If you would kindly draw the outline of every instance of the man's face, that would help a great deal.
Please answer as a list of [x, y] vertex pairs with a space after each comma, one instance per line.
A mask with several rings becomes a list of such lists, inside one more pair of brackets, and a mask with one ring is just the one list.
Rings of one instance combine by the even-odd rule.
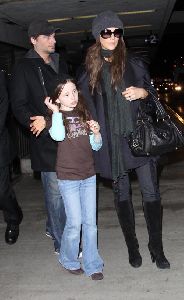
[[54, 53], [55, 51], [55, 44], [56, 42], [55, 37], [55, 33], [52, 34], [47, 36], [48, 35], [40, 35], [36, 38], [31, 38], [31, 41], [33, 45], [35, 50], [39, 53], [48, 54]]

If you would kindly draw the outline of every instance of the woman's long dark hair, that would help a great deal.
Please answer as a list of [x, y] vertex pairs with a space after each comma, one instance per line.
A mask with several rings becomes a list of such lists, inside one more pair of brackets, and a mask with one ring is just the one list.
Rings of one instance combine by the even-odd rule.
[[[88, 72], [89, 76], [89, 84], [93, 94], [93, 92], [96, 87], [98, 91], [99, 89], [99, 85], [100, 81], [101, 71], [104, 60], [104, 59], [101, 54], [101, 44], [99, 39], [98, 39], [95, 44], [90, 47], [87, 52], [85, 63], [87, 72]], [[123, 40], [120, 38], [117, 46], [113, 52], [113, 54], [111, 57], [111, 83], [114, 88], [116, 88], [121, 81], [125, 66], [125, 62], [126, 48]]]
[[[74, 109], [73, 111], [76, 112], [80, 119], [80, 123], [85, 123], [90, 120], [90, 115], [85, 104], [85, 101], [81, 93], [80, 89], [78, 89], [77, 85], [74, 79], [70, 78], [63, 80], [57, 85], [57, 86], [52, 97], [51, 97], [54, 104], [58, 105], [59, 109], [60, 108], [60, 104], [56, 102], [59, 97], [60, 94], [66, 83], [70, 82], [77, 86], [76, 87], [78, 91], [78, 101], [77, 105]], [[63, 121], [67, 132], [69, 131], [69, 127], [68, 122], [65, 116], [65, 114], [63, 114]], [[86, 127], [87, 128], [88, 128], [87, 124]]]

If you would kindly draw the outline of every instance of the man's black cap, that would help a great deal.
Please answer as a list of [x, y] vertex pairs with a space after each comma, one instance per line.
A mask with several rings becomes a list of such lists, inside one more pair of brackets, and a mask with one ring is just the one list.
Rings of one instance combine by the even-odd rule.
[[50, 35], [56, 32], [61, 30], [58, 28], [53, 28], [55, 27], [48, 22], [49, 21], [43, 20], [37, 20], [32, 22], [31, 22], [28, 29], [28, 36], [31, 37], [35, 37], [41, 35]]

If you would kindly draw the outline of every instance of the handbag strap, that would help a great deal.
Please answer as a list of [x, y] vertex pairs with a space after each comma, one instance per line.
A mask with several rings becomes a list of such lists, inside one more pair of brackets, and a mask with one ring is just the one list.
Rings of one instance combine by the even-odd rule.
[[[152, 96], [155, 103], [157, 107], [157, 117], [159, 120], [159, 116], [164, 119], [170, 119], [170, 122], [175, 129], [178, 133], [184, 145], [184, 137], [182, 132], [175, 124], [170, 118], [169, 114], [166, 111], [161, 103], [153, 93], [149, 90], [148, 91]], [[183, 123], [183, 122], [178, 114], [173, 111], [170, 107], [166, 105], [167, 109], [173, 113], [176, 117], [176, 118], [180, 120], [181, 123]]]
[[[157, 118], [158, 119], [163, 118], [161, 119], [165, 118], [163, 119], [167, 118], [171, 118], [169, 116], [160, 102], [153, 92], [148, 88], [149, 89], [146, 89], [152, 96], [157, 108], [156, 112]], [[134, 60], [133, 63], [140, 68], [144, 70], [144, 67], [143, 67]], [[146, 84], [148, 84], [149, 87], [151, 83], [147, 80], [145, 78], [143, 79]]]
[[139, 104], [137, 116], [136, 123], [137, 125], [143, 123], [148, 122], [146, 121], [151, 122], [153, 121], [151, 116], [149, 114], [145, 113], [141, 106], [141, 101]]
[[159, 100], [158, 99], [153, 93], [151, 90], [148, 90], [148, 91], [152, 96], [152, 98], [156, 105], [157, 110], [156, 111], [157, 116], [158, 120], [160, 118], [170, 118], [170, 117]]

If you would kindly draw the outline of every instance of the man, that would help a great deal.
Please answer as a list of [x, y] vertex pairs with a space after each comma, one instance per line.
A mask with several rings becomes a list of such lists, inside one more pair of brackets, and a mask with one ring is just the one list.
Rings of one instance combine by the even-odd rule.
[[10, 80], [10, 94], [13, 113], [19, 122], [30, 131], [30, 144], [31, 166], [34, 171], [41, 171], [41, 175], [44, 191], [46, 208], [47, 212], [47, 218], [46, 233], [51, 235], [55, 241], [55, 252], [59, 251], [61, 238], [65, 223], [65, 214], [63, 202], [59, 192], [56, 178], [55, 167], [57, 147], [57, 143], [51, 139], [47, 129], [42, 131], [37, 130], [37, 123], [42, 124], [45, 129], [45, 119], [48, 115], [47, 107], [44, 103], [45, 96], [51, 96], [58, 81], [60, 73], [67, 73], [67, 68], [63, 67], [60, 71], [60, 66], [65, 64], [59, 64], [59, 55], [55, 51], [55, 33], [56, 29], [46, 21], [40, 20], [31, 23], [28, 30], [28, 35], [33, 46], [33, 49], [29, 50], [25, 57], [17, 65], [14, 70]]
[[4, 71], [0, 71], [0, 209], [3, 210], [4, 218], [5, 222], [7, 223], [7, 227], [5, 233], [5, 239], [6, 243], [10, 244], [14, 244], [17, 240], [19, 235], [19, 224], [21, 223], [23, 216], [22, 211], [17, 202], [16, 197], [11, 185], [10, 181], [9, 166], [15, 154], [13, 150], [15, 148], [11, 144], [7, 127], [6, 125], [8, 109], [9, 105], [8, 100], [5, 74]]

